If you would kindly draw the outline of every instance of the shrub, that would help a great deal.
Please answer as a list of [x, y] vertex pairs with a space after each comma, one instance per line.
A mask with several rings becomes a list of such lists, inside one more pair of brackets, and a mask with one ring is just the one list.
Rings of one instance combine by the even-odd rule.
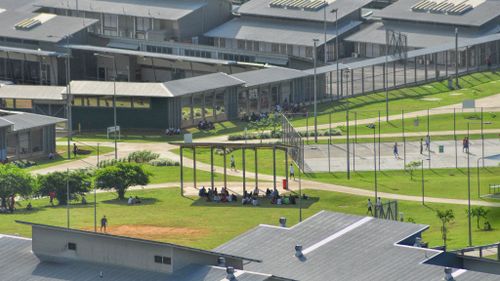
[[157, 159], [149, 161], [149, 164], [153, 166], [179, 166], [179, 162], [168, 159], [162, 158], [158, 159]]
[[158, 153], [154, 153], [150, 151], [146, 150], [141, 150], [143, 151], [137, 151], [133, 152], [128, 155], [127, 160], [129, 162], [133, 162], [131, 161], [138, 163], [146, 163], [152, 160], [159, 158], [160, 155]]

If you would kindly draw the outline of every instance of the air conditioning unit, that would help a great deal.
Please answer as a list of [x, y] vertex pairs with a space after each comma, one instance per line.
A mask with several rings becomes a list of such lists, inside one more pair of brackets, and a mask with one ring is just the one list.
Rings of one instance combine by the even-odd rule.
[[355, 52], [353, 52], [352, 55], [353, 58], [358, 58], [359, 57], [359, 53]]

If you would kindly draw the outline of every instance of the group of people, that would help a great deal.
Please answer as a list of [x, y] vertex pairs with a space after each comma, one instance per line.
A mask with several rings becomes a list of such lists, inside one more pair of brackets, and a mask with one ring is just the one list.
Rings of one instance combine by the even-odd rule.
[[218, 203], [235, 202], [238, 200], [237, 196], [233, 193], [234, 194], [230, 194], [226, 187], [222, 187], [219, 193], [216, 187], [208, 188], [208, 189], [203, 186], [199, 191], [199, 197], [202, 198], [206, 198], [207, 203], [208, 202], [214, 202]]
[[140, 198], [137, 196], [134, 197], [130, 196], [127, 203], [129, 204], [127, 205], [132, 205], [141, 203], [142, 202]]
[[169, 136], [176, 135], [180, 135], [181, 133], [181, 129], [179, 128], [167, 128], [165, 131], [165, 135]]
[[424, 138], [421, 138], [420, 141], [420, 154], [422, 155], [424, 152], [424, 143], [425, 145], [425, 150], [429, 152], [430, 152], [430, 146], [431, 142], [430, 135], [426, 135], [425, 139], [425, 143], [424, 140]]
[[245, 114], [241, 119], [242, 121], [251, 122], [259, 121], [259, 120], [268, 118], [270, 113], [264, 112], [257, 113], [253, 112], [249, 115], [247, 115]]
[[198, 124], [198, 129], [203, 130], [211, 130], [215, 129], [214, 123], [210, 121], [203, 119], [204, 120], [200, 120]]
[[9, 195], [11, 196], [6, 197], [2, 197], [1, 202], [0, 209], [0, 213], [13, 213], [15, 209], [15, 195], [13, 194]]
[[[374, 215], [373, 210], [374, 212], [373, 204], [370, 198], [368, 198], [367, 207], [367, 215], [369, 212], [372, 216]], [[375, 204], [375, 211], [380, 210], [382, 207], [382, 201], [380, 197], [377, 197]]]

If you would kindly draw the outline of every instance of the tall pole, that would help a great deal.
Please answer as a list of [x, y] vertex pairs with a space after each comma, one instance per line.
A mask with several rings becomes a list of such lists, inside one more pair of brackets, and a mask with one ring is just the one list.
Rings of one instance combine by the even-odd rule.
[[336, 69], [336, 80], [337, 92], [337, 96], [338, 100], [340, 98], [339, 89], [339, 51], [338, 32], [338, 9], [335, 9], [331, 11], [334, 12], [335, 12], [335, 27], [336, 31], [335, 44], [335, 49]]
[[455, 161], [456, 167], [458, 170], [458, 150], [457, 143], [456, 126], [456, 108], [454, 108], [453, 115], [453, 119], [454, 135], [455, 153]]
[[[480, 187], [480, 172], [479, 161], [483, 158], [478, 158], [477, 161], [477, 182], [478, 198], [482, 197], [481, 196]], [[484, 162], [484, 159], [483, 160]]]
[[377, 158], [376, 139], [376, 129], [374, 125], [373, 130], [373, 142], [374, 160], [374, 175], [375, 193], [375, 202], [377, 202], [378, 195], [378, 191], [377, 172]]
[[457, 89], [460, 88], [459, 81], [459, 74], [458, 67], [459, 63], [458, 56], [459, 58], [458, 45], [458, 28], [455, 28], [455, 73], [456, 87]]
[[378, 169], [380, 172], [381, 168], [381, 113], [382, 112], [378, 111]]
[[69, 168], [67, 169], [66, 178], [67, 176], [66, 183], [66, 189], [67, 195], [66, 199], [67, 199], [66, 205], [67, 213], [67, 227], [69, 230], [70, 226], [70, 210], [69, 203], [70, 199], [69, 190], [70, 190], [69, 185]]
[[95, 166], [99, 167], [100, 161], [100, 145], [101, 144], [97, 143], [97, 165]]
[[[469, 247], [472, 247], [472, 236], [471, 217], [471, 195], [470, 176], [470, 154], [468, 150], [467, 153], [467, 165], [468, 185], [468, 219], [469, 243]], [[469, 141], [470, 133], [470, 125], [471, 124], [467, 123], [467, 138]]]
[[389, 120], [389, 103], [388, 84], [388, 66], [387, 68], [388, 62], [388, 53], [389, 45], [386, 39], [385, 57], [384, 70], [384, 84], [385, 88], [386, 104], [386, 122], [390, 121]]
[[97, 232], [97, 217], [96, 210], [97, 212], [96, 205], [97, 207], [96, 193], [97, 185], [94, 185], [94, 232]]
[[71, 73], [70, 66], [71, 68], [70, 57], [69, 40], [69, 36], [66, 36], [66, 48], [67, 52], [66, 57], [66, 87], [67, 117], [67, 131], [68, 129], [67, 138], [67, 150], [68, 156], [67, 154], [68, 159], [71, 159], [71, 147], [70, 143], [72, 138], [72, 113], [71, 104], [72, 100], [71, 95], [71, 88], [70, 84], [71, 80]]
[[405, 122], [404, 113], [404, 109], [402, 109], [402, 130], [403, 146], [403, 150], [404, 158], [403, 156], [404, 164], [404, 170], [406, 170], [406, 145], [405, 128]]
[[114, 70], [113, 89], [113, 104], [114, 124], [114, 145], [115, 153], [114, 151], [115, 160], [119, 159], [118, 158], [117, 139], [117, 119], [116, 100], [116, 83], [117, 75], [116, 60], [114, 56], [113, 57], [113, 66]]
[[332, 119], [332, 115], [330, 112], [329, 117], [329, 131], [328, 136], [329, 134], [328, 151], [328, 170], [330, 174], [331, 172], [331, 157], [330, 148], [332, 140], [331, 139], [331, 127]]
[[482, 153], [481, 160], [482, 158], [482, 165], [484, 168], [485, 161], [484, 163], [485, 153], [485, 146], [484, 129], [484, 111], [482, 106], [481, 108], [481, 114], [480, 123], [481, 121], [480, 127], [481, 131]]
[[317, 46], [318, 39], [313, 39], [314, 49], [313, 47], [314, 55], [314, 59], [313, 57], [314, 65], [314, 114], [314, 138], [316, 144], [318, 142], [317, 119], [317, 48], [316, 50]]
[[349, 118], [349, 108], [348, 99], [346, 99], [347, 103], [346, 118], [346, 126], [347, 134], [346, 147], [346, 151], [347, 167], [346, 165], [347, 171], [347, 178], [350, 179], [350, 137]]
[[324, 52], [324, 64], [328, 63], [327, 62], [327, 21], [326, 17], [327, 13], [326, 10], [328, 6], [326, 1], [324, 1], [324, 10], [323, 8], [324, 14], [324, 46], [323, 44]]
[[425, 205], [425, 191], [424, 187], [425, 189], [424, 183], [425, 185], [424, 180], [424, 162], [425, 161], [421, 160], [421, 181], [422, 197], [422, 205]]
[[356, 154], [357, 136], [357, 112], [354, 112], [354, 119], [355, 117], [354, 123], [355, 121], [354, 128], [354, 132], [355, 134], [353, 144], [353, 170], [355, 173], [356, 169]]

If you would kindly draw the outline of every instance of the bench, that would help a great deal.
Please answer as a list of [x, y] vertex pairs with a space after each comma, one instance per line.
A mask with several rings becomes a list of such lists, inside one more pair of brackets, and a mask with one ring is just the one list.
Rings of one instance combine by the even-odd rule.
[[500, 194], [500, 184], [489, 184], [489, 188], [490, 194]]

